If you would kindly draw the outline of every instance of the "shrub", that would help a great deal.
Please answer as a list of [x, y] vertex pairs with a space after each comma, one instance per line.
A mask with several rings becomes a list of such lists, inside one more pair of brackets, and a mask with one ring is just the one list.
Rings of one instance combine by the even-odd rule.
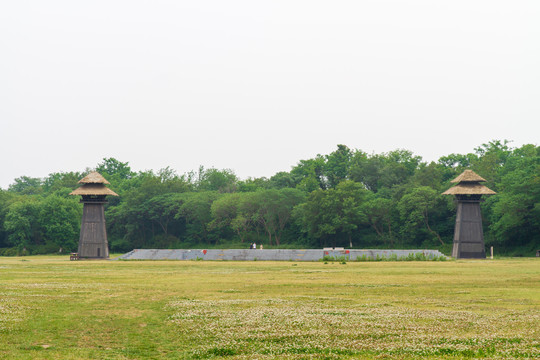
[[410, 253], [406, 256], [402, 256], [398, 257], [397, 254], [392, 254], [388, 257], [377, 254], [375, 258], [371, 258], [364, 254], [356, 258], [356, 261], [360, 262], [367, 261], [447, 261], [448, 259], [445, 255], [437, 256], [432, 256], [434, 257], [427, 256], [423, 253]]
[[14, 247], [10, 248], [0, 248], [0, 256], [18, 256], [18, 249]]
[[330, 261], [333, 262], [337, 262], [346, 263], [350, 259], [346, 256], [333, 257], [335, 256], [324, 255], [323, 258], [318, 261], [326, 262]]

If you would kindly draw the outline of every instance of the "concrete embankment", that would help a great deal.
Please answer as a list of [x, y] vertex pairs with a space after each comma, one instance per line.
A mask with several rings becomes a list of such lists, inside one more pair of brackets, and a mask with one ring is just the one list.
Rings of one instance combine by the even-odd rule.
[[369, 259], [373, 260], [378, 258], [395, 259], [404, 258], [420, 254], [429, 259], [445, 256], [437, 250], [361, 250], [353, 249], [349, 250], [333, 249], [307, 249], [303, 250], [299, 249], [136, 249], [115, 259], [126, 260], [220, 260], [243, 261], [319, 261], [325, 257], [353, 261], [363, 259]]

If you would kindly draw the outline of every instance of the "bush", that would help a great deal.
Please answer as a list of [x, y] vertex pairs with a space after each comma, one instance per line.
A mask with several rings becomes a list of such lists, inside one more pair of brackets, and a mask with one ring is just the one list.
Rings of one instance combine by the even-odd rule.
[[14, 247], [12, 248], [0, 248], [0, 256], [18, 256], [18, 249]]
[[[37, 245], [29, 246], [26, 255], [35, 255], [54, 254], [59, 253], [60, 247], [58, 244], [52, 243], [46, 243], [42, 245]], [[70, 251], [74, 249], [69, 249], [63, 248], [61, 252], [66, 253], [72, 252]]]
[[127, 252], [133, 250], [133, 247], [131, 243], [127, 240], [123, 238], [119, 238], [121, 239], [116, 239], [112, 240], [110, 244], [110, 248], [111, 252]]
[[364, 254], [359, 257], [357, 257], [355, 261], [359, 262], [368, 261], [444, 261], [448, 260], [446, 256], [442, 255], [443, 256], [437, 256], [431, 257], [427, 256], [423, 253], [410, 253], [406, 256], [397, 257], [397, 254], [392, 254], [388, 257], [377, 254], [375, 258], [371, 258]]
[[337, 257], [327, 255], [323, 256], [323, 258], [318, 261], [329, 262], [327, 261], [336, 262], [345, 263], [350, 260], [349, 259], [347, 256], [341, 256]]

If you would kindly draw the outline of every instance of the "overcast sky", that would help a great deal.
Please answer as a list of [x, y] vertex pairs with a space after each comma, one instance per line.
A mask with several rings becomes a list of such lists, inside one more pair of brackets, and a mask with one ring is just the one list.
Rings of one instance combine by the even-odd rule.
[[0, 1], [0, 188], [6, 188], [19, 176], [44, 177], [55, 171], [79, 171], [95, 166], [105, 157], [114, 157], [138, 171], [169, 166], [182, 174], [200, 166], [232, 169], [241, 178], [267, 176], [290, 169], [300, 160], [332, 152], [339, 143], [374, 154], [404, 148], [430, 162], [450, 153], [468, 153], [481, 144], [496, 139], [513, 140], [513, 147], [540, 141], [540, 1], [453, 0], [293, 1], [220, 0], [210, 1], [95, 1]]

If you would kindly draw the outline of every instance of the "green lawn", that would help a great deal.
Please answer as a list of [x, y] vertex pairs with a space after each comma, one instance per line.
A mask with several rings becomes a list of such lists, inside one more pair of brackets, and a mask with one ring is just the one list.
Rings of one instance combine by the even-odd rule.
[[142, 359], [215, 358], [223, 356], [248, 359], [305, 358], [531, 358], [540, 357], [540, 258], [431, 262], [373, 262], [325, 263], [287, 262], [121, 261], [69, 261], [67, 257], [36, 257], [0, 258], [0, 359]]

